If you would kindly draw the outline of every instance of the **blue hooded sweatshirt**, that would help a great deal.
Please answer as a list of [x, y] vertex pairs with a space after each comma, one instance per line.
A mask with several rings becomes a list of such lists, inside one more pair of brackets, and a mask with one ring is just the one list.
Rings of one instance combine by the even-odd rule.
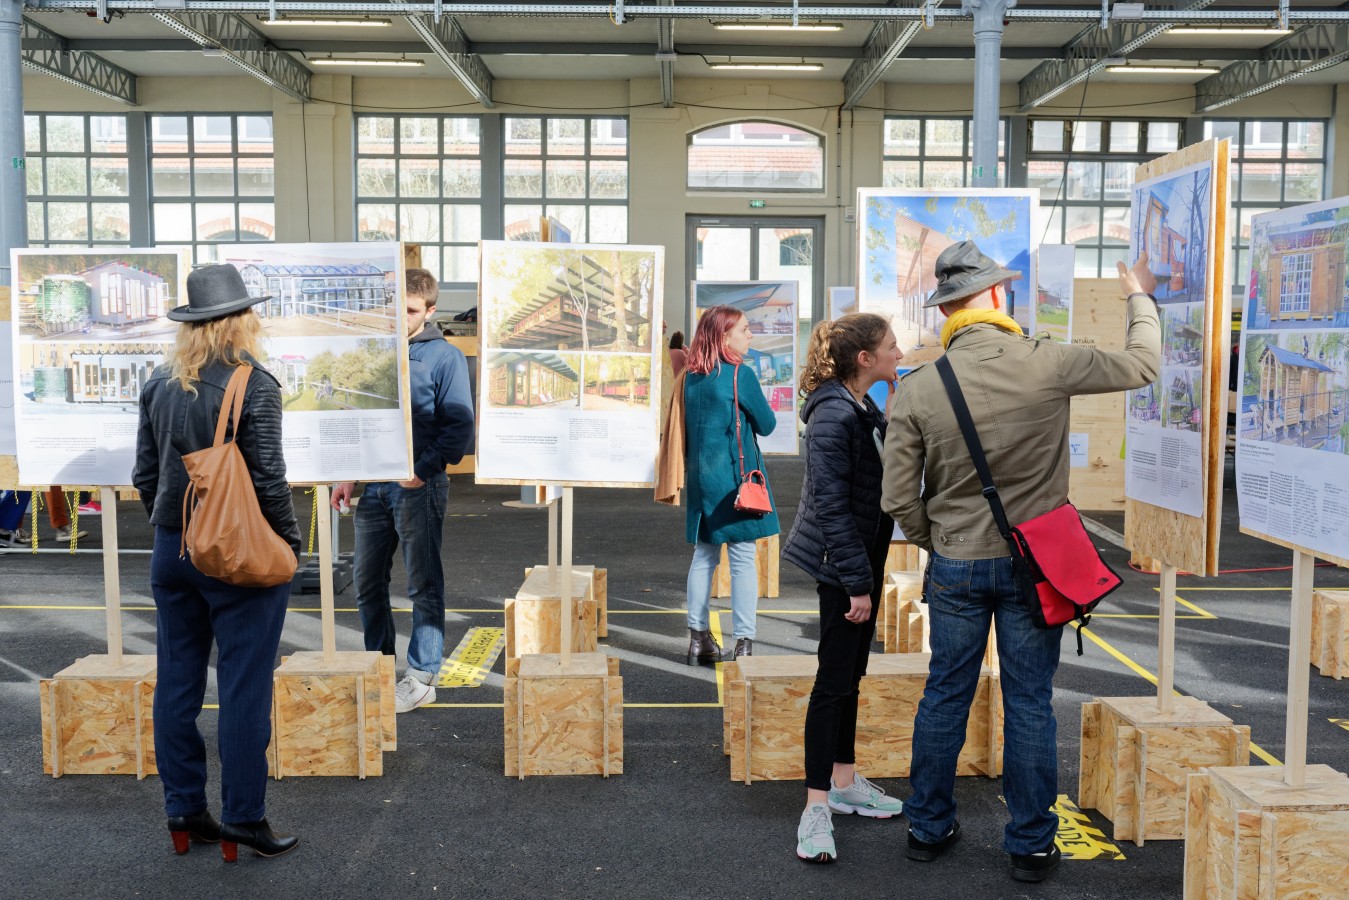
[[438, 473], [443, 473], [447, 465], [459, 463], [472, 444], [474, 436], [474, 409], [467, 361], [462, 352], [445, 341], [437, 328], [430, 325], [409, 340], [410, 386], [414, 464], [414, 475], [426, 482]]

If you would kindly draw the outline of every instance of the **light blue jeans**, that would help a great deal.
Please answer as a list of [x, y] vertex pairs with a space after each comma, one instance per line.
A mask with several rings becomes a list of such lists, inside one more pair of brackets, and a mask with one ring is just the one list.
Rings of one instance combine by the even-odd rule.
[[700, 542], [695, 544], [693, 557], [687, 579], [688, 628], [702, 631], [709, 630], [710, 598], [715, 567], [719, 564], [721, 546], [727, 547], [730, 570], [731, 597], [733, 614], [733, 637], [754, 639], [756, 634], [756, 619], [758, 596], [758, 578], [755, 564], [756, 541], [717, 544]]

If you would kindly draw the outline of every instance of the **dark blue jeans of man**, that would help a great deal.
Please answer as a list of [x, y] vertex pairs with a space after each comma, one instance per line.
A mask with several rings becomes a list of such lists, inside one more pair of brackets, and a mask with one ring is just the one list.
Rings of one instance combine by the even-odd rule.
[[933, 552], [925, 586], [930, 622], [932, 656], [925, 691], [915, 718], [911, 780], [914, 795], [904, 803], [911, 830], [921, 841], [938, 842], [948, 833], [956, 817], [954, 788], [957, 760], [965, 741], [969, 710], [974, 697], [992, 620], [996, 627], [1005, 722], [1003, 792], [1011, 819], [1004, 832], [1004, 848], [1009, 854], [1022, 855], [1046, 851], [1056, 838], [1057, 816], [1050, 810], [1057, 799], [1056, 721], [1052, 707], [1053, 680], [1059, 661], [1062, 629], [1037, 629], [1015, 592], [1010, 558], [975, 560], [948, 559]]
[[441, 548], [443, 525], [448, 499], [448, 476], [439, 473], [420, 488], [407, 489], [394, 482], [366, 483], [355, 513], [355, 536], [354, 580], [367, 650], [395, 655], [395, 626], [390, 600], [390, 585], [393, 559], [400, 542], [408, 580], [408, 595], [413, 605], [411, 635], [407, 654], [408, 673], [430, 685], [440, 670], [444, 648], [445, 606]]
[[218, 744], [222, 770], [222, 820], [227, 823], [246, 823], [263, 819], [267, 772], [266, 750], [271, 736], [270, 720], [273, 680], [282, 628], [291, 587], [289, 583], [271, 588], [238, 588], [200, 573], [187, 558], [179, 558], [182, 531], [157, 525], [151, 561], [151, 587], [157, 610], [157, 680], [153, 703], [154, 737], [158, 771], [164, 788], [166, 816], [188, 816], [206, 809], [206, 746], [197, 724], [205, 694], [212, 643], [217, 644], [217, 682], [219, 697]]

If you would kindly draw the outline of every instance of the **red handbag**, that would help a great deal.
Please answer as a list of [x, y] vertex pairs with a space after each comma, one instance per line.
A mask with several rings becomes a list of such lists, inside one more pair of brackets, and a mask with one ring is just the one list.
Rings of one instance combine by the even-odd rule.
[[738, 377], [739, 363], [733, 373], [733, 414], [735, 421], [737, 442], [739, 457], [739, 485], [734, 505], [734, 510], [756, 517], [761, 517], [773, 511], [772, 505], [764, 473], [757, 469], [745, 473], [744, 453], [741, 433], [740, 412], [738, 401]]

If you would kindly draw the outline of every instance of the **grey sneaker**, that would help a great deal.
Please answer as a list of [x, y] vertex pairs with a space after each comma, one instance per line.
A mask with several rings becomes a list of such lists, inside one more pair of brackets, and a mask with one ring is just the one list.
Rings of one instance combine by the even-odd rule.
[[[54, 540], [57, 542], [70, 542], [72, 539], [72, 531], [70, 526], [66, 526], [56, 530]], [[88, 536], [88, 532], [80, 529], [76, 534], [76, 539], [83, 539]]]
[[30, 539], [28, 532], [21, 528], [16, 528], [12, 530], [0, 529], [0, 546], [5, 546], [20, 547], [29, 544]]
[[833, 837], [832, 818], [827, 804], [817, 804], [809, 805], [802, 814], [798, 828], [797, 856], [804, 861], [815, 863], [830, 863], [836, 860], [837, 855], [835, 842]]
[[411, 711], [419, 707], [436, 702], [436, 692], [434, 686], [422, 682], [412, 675], [408, 674], [396, 684], [395, 699], [396, 713], [402, 713]]
[[845, 788], [838, 788], [831, 783], [831, 788], [828, 794], [828, 805], [832, 811], [847, 814], [856, 814], [866, 817], [884, 819], [899, 815], [904, 811], [902, 801], [891, 797], [878, 787], [859, 774], [855, 774], [853, 783]]

